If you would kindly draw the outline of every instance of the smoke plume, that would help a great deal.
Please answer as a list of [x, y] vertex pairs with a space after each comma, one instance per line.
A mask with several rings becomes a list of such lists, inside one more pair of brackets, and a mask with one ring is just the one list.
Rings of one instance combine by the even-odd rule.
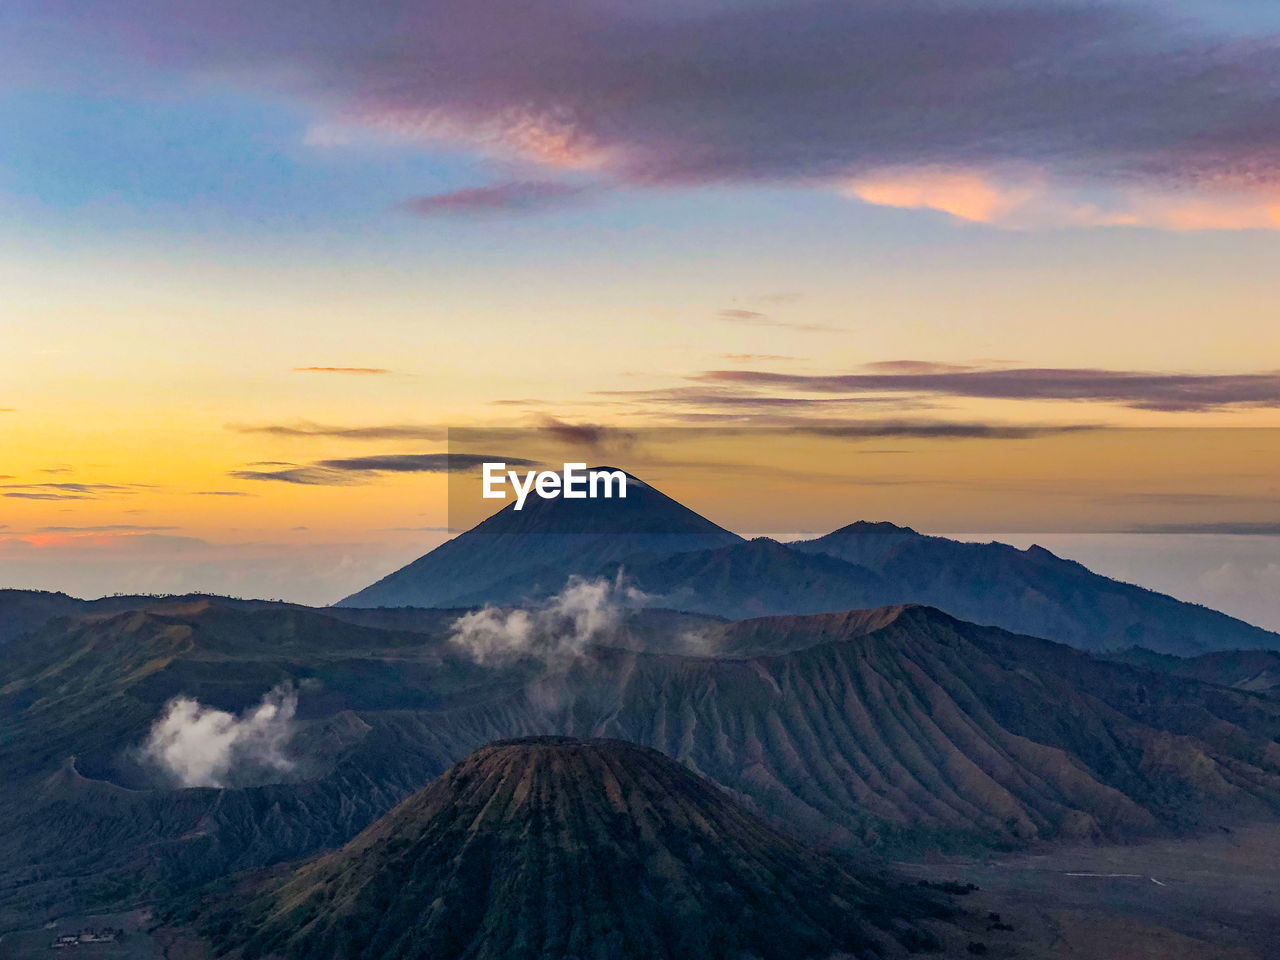
[[528, 656], [540, 658], [550, 666], [562, 665], [579, 656], [588, 644], [608, 638], [617, 632], [622, 609], [641, 605], [648, 599], [641, 591], [624, 585], [621, 574], [614, 580], [603, 578], [590, 580], [577, 576], [570, 577], [564, 589], [538, 608], [505, 610], [490, 606], [464, 615], [454, 622], [450, 639], [479, 663], [503, 662]]
[[244, 786], [276, 779], [293, 771], [295, 764], [285, 751], [295, 731], [294, 718], [299, 698], [291, 685], [280, 685], [268, 692], [258, 705], [238, 715], [203, 705], [194, 698], [179, 695], [168, 702], [161, 717], [156, 720], [141, 751], [143, 762], [159, 769], [167, 779], [183, 787], [215, 787]]

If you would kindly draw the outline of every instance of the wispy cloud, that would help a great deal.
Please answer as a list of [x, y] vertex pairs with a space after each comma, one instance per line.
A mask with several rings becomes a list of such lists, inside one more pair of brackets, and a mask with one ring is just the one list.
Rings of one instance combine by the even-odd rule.
[[384, 375], [392, 372], [387, 368], [363, 367], [321, 366], [302, 366], [293, 368], [295, 372], [305, 372], [362, 375]]
[[9, 491], [2, 495], [8, 498], [49, 501], [64, 500], [82, 500], [91, 499], [89, 495], [79, 494], [67, 494], [52, 492], [26, 491]]
[[192, 495], [201, 496], [230, 497], [243, 497], [252, 496], [248, 492], [242, 491], [225, 491], [216, 490], [212, 491], [192, 491]]
[[423, 218], [444, 217], [482, 217], [526, 215], [558, 208], [581, 202], [590, 190], [585, 186], [553, 181], [510, 181], [502, 183], [410, 198], [400, 205], [404, 211]]
[[227, 475], [235, 479], [259, 481], [272, 481], [309, 486], [333, 486], [350, 485], [361, 481], [342, 472], [318, 467], [294, 467], [277, 470], [255, 470], [243, 469], [230, 471]]
[[821, 324], [810, 323], [781, 319], [764, 312], [752, 309], [738, 308], [726, 308], [718, 311], [716, 315], [720, 320], [741, 324], [768, 327], [785, 328], [805, 332], [846, 332], [844, 328]]
[[683, 408], [676, 416], [721, 416], [720, 411], [733, 411], [732, 416], [749, 416], [756, 412], [769, 412], [783, 409], [796, 411], [807, 410], [815, 412], [883, 406], [891, 407], [896, 411], [923, 409], [933, 405], [921, 400], [873, 396], [813, 397], [787, 396], [709, 385], [694, 387], [675, 387], [633, 390], [603, 390], [594, 392], [595, 396], [612, 398], [616, 402], [665, 408], [669, 414], [672, 408]]
[[20, 499], [43, 500], [76, 500], [91, 499], [106, 495], [125, 495], [148, 489], [149, 485], [141, 484], [122, 484], [67, 482], [45, 482], [22, 484], [4, 484], [5, 497]]
[[228, 424], [226, 429], [245, 434], [260, 434], [290, 438], [320, 438], [370, 440], [444, 440], [448, 431], [444, 426], [429, 424], [397, 424], [371, 425], [354, 427], [320, 424], [308, 421], [295, 421], [286, 424], [249, 425], [241, 424]]
[[504, 460], [509, 464], [528, 465], [534, 461], [487, 455], [438, 453], [423, 454], [379, 455], [323, 460], [317, 466], [340, 471], [365, 472], [419, 472], [436, 473], [459, 472], [473, 469], [485, 462]]
[[449, 473], [470, 471], [485, 462], [501, 461], [514, 466], [532, 466], [535, 461], [497, 455], [432, 453], [420, 454], [376, 455], [322, 460], [307, 466], [294, 466], [279, 470], [233, 470], [228, 474], [236, 479], [280, 482], [308, 486], [342, 486], [364, 483], [383, 473]]
[[965, 422], [936, 420], [823, 421], [805, 418], [792, 418], [785, 420], [779, 418], [774, 424], [790, 431], [828, 438], [856, 440], [887, 438], [1019, 440], [1074, 433], [1095, 431], [1102, 428], [1092, 424], [1014, 424], [974, 421]]
[[48, 489], [66, 492], [83, 493], [112, 492], [130, 492], [145, 486], [140, 484], [121, 484], [70, 482], [44, 482], [33, 484], [16, 484], [8, 486], [18, 487]]
[[768, 315], [762, 312], [748, 309], [728, 308], [718, 311], [717, 316], [722, 319], [748, 323], [763, 323], [770, 322]]
[[711, 370], [691, 378], [703, 382], [816, 393], [856, 395], [882, 393], [993, 399], [1108, 402], [1153, 411], [1200, 411], [1228, 407], [1280, 407], [1280, 372], [1225, 374], [1166, 373], [1085, 368], [976, 368], [929, 364], [917, 361], [897, 361], [895, 369], [873, 368], [846, 374], [810, 375], [765, 371]]
[[[1009, 423], [996, 421], [928, 419], [825, 417], [787, 411], [742, 413], [732, 412], [692, 414], [675, 422], [632, 430], [632, 441], [639, 450], [650, 444], [700, 444], [710, 440], [733, 438], [753, 438], [761, 443], [802, 435], [853, 441], [882, 438], [1017, 440], [1111, 429], [1103, 425], [1087, 423]], [[677, 464], [646, 454], [642, 459], [647, 464]], [[863, 452], [878, 453], [884, 450], [868, 450]]]

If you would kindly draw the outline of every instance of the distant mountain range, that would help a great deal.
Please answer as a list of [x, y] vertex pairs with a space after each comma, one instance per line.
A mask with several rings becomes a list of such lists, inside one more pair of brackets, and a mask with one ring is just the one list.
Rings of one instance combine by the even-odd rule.
[[[339, 846], [467, 754], [494, 740], [535, 735], [613, 737], [652, 747], [729, 790], [754, 813], [803, 837], [843, 850], [986, 849], [1057, 838], [1121, 839], [1250, 817], [1273, 817], [1280, 808], [1280, 700], [1096, 658], [1052, 642], [977, 626], [923, 606], [731, 622], [655, 611], [636, 611], [567, 662], [551, 666], [534, 656], [481, 664], [449, 637], [459, 611], [317, 611], [278, 605], [237, 607], [201, 602], [57, 620], [0, 651], [0, 918], [133, 904], [163, 891]], [[227, 775], [225, 787], [172, 788], [139, 760], [138, 748], [174, 696], [245, 716], [282, 683], [298, 696], [287, 745], [290, 766], [269, 777]]]
[[893, 886], [809, 849], [755, 817], [723, 791], [655, 751], [620, 741], [535, 738], [488, 745], [463, 760], [335, 852], [282, 874], [278, 871], [241, 881], [231, 895], [210, 902], [207, 895], [168, 915], [204, 930], [220, 953], [233, 950], [245, 958], [269, 956], [418, 960], [558, 960], [569, 957], [735, 960], [745, 957], [793, 960], [840, 955], [888, 958], [942, 945], [919, 921], [951, 913], [916, 889]]
[[963, 619], [1062, 642], [1084, 650], [1103, 651], [1139, 646], [1184, 657], [1223, 649], [1280, 648], [1280, 635], [1215, 611], [1093, 573], [1036, 545], [1023, 551], [1001, 543], [968, 543], [927, 535], [887, 523], [853, 523], [818, 539], [788, 544], [765, 539], [744, 541], [642, 482], [631, 477], [626, 500], [529, 500], [519, 513], [509, 505], [480, 524], [338, 604], [342, 607], [446, 607], [519, 604], [542, 600], [561, 590], [571, 575], [615, 577], [620, 571], [659, 606], [734, 619], [775, 614], [806, 614], [911, 603], [932, 605]]

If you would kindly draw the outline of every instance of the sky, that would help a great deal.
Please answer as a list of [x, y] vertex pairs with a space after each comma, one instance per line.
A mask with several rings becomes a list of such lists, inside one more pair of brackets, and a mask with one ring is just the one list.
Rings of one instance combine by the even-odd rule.
[[327, 603], [368, 583], [448, 537], [450, 483], [439, 467], [451, 427], [505, 430], [510, 438], [596, 428], [599, 449], [733, 530], [778, 534], [824, 531], [859, 518], [887, 519], [932, 531], [1032, 535], [1126, 537], [1129, 560], [1101, 549], [1099, 563], [1280, 625], [1280, 606], [1260, 608], [1239, 583], [1274, 583], [1279, 500], [1280, 326], [1275, 316], [1280, 220], [1280, 7], [1263, 0], [1069, 3], [1052, 0], [772, 0], [520, 0], [6, 0], [0, 25], [0, 583], [86, 593], [204, 589]]

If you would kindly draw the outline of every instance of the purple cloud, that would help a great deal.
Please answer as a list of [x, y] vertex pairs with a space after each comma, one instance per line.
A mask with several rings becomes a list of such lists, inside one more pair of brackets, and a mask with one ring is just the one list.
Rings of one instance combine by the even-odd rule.
[[[327, 438], [369, 440], [408, 439], [421, 440], [443, 440], [447, 435], [447, 429], [443, 426], [424, 424], [395, 424], [354, 427], [320, 424], [307, 421], [298, 421], [293, 423], [258, 425], [228, 424], [227, 429], [246, 434], [263, 434], [280, 437], [295, 438]], [[256, 464], [271, 466], [292, 466], [290, 463], [273, 461]]]
[[830, 375], [807, 375], [762, 371], [712, 370], [691, 378], [705, 382], [752, 387], [769, 387], [802, 392], [846, 394], [897, 393], [991, 399], [1080, 401], [1109, 402], [1139, 409], [1162, 411], [1199, 411], [1227, 407], [1280, 408], [1280, 372], [1233, 374], [1190, 374], [1054, 368], [980, 369], [897, 360], [899, 372], [864, 372]]
[[112, 495], [131, 494], [150, 486], [145, 484], [130, 484], [126, 485], [103, 483], [62, 482], [3, 484], [6, 491], [3, 495], [9, 498], [39, 500], [73, 500], [92, 499], [102, 495]]
[[245, 469], [230, 471], [228, 475], [237, 479], [281, 482], [305, 486], [344, 486], [367, 482], [384, 473], [443, 473], [464, 472], [491, 461], [503, 461], [512, 465], [534, 466], [534, 461], [513, 457], [472, 454], [431, 453], [427, 454], [388, 454], [329, 459], [306, 466], [291, 466], [277, 470], [253, 470]]
[[403, 210], [419, 217], [458, 217], [530, 214], [567, 205], [580, 200], [587, 191], [585, 186], [551, 181], [513, 181], [482, 187], [461, 189], [448, 192], [411, 198], [400, 205]]
[[[1073, 187], [1254, 190], [1280, 183], [1280, 51], [1270, 39], [1217, 36], [1151, 8], [1128, 3], [948, 3], [937, 0], [781, 0], [769, 4], [703, 0], [626, 5], [598, 0], [492, 0], [305, 4], [284, 0], [12, 0], [12, 23], [37, 22], [30, 59], [44, 62], [125, 55], [152, 68], [207, 73], [285, 89], [328, 106], [337, 121], [519, 156], [560, 168], [589, 168], [631, 184], [756, 183], [842, 184], [889, 170], [1031, 170]], [[974, 184], [953, 178], [939, 185], [889, 178], [849, 189], [872, 202], [933, 207], [978, 220], [1003, 216], [1015, 201], [999, 190], [972, 203]], [[565, 186], [528, 180], [409, 201], [420, 214], [506, 212], [568, 199]], [[1213, 216], [1167, 207], [1159, 215], [1172, 225], [1261, 223], [1255, 210]], [[1134, 222], [1151, 212], [1101, 213], [1082, 199], [1065, 215], [1080, 222]]]
[[518, 458], [460, 453], [434, 453], [429, 454], [373, 455], [320, 461], [317, 466], [330, 470], [356, 472], [424, 472], [435, 473], [464, 472], [480, 466], [486, 462], [503, 461], [513, 465], [533, 465], [533, 461]]

